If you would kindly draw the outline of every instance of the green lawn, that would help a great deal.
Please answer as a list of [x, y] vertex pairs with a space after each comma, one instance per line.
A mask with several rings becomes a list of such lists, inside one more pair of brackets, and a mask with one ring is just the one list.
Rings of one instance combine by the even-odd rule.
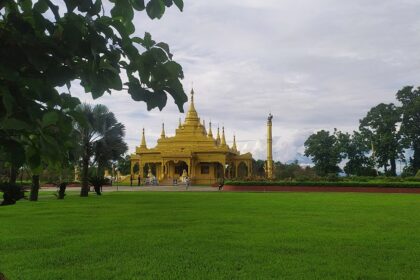
[[239, 279], [420, 279], [420, 195], [406, 194], [290, 193], [236, 193], [216, 192], [212, 193], [194, 192], [173, 193], [163, 192], [120, 192], [116, 193], [106, 193], [101, 197], [79, 198], [76, 193], [69, 194], [64, 201], [58, 201], [47, 195], [41, 195], [40, 202], [34, 203], [24, 201], [12, 206], [0, 207], [0, 270], [10, 279]]

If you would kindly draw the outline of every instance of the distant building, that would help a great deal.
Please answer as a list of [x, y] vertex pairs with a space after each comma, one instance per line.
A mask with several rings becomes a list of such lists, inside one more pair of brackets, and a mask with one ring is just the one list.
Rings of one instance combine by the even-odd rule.
[[[233, 178], [238, 177], [245, 178], [250, 176], [252, 172], [252, 156], [250, 153], [242, 154], [237, 150], [235, 135], [231, 148], [226, 143], [224, 127], [223, 126], [221, 135], [218, 127], [216, 138], [213, 137], [211, 121], [207, 132], [204, 121], [201, 123], [194, 105], [194, 92], [192, 89], [191, 94], [191, 102], [184, 123], [179, 122], [179, 125], [173, 137], [167, 137], [162, 123], [162, 132], [155, 148], [147, 148], [145, 137], [145, 132], [143, 127], [142, 137], [140, 146], [136, 147], [135, 153], [131, 155], [131, 176], [156, 177], [160, 184], [171, 184], [176, 180], [184, 180], [188, 177], [192, 184], [210, 184], [214, 183], [221, 178]], [[135, 168], [139, 170], [135, 175]]]

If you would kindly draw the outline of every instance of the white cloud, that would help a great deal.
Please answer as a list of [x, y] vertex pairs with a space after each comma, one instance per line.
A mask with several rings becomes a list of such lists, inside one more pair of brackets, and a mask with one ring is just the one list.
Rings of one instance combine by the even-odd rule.
[[[143, 13], [136, 15], [135, 23], [138, 35], [142, 35], [144, 31], [150, 31], [155, 40], [168, 42], [176, 60], [183, 65], [185, 76], [184, 87], [189, 92], [192, 81], [196, 92], [196, 107], [201, 117], [226, 128], [227, 139], [231, 141], [235, 132], [241, 152], [253, 152], [255, 158], [265, 158], [266, 115], [273, 112], [274, 154], [276, 160], [286, 161], [294, 158], [297, 152], [303, 153], [303, 143], [309, 134], [317, 130], [338, 128], [347, 132], [357, 128], [359, 119], [365, 115], [369, 108], [381, 102], [393, 102], [396, 91], [406, 85], [420, 85], [420, 21], [418, 17], [420, 10], [420, 1], [412, 0], [356, 1], [324, 0], [291, 0], [279, 1], [235, 0], [213, 1], [197, 0], [185, 2], [185, 11], [181, 13], [174, 8], [169, 9], [162, 20], [148, 20]], [[167, 106], [161, 113], [157, 110], [147, 112], [145, 104], [131, 100], [127, 93], [115, 93], [96, 100], [108, 106], [127, 127], [127, 140], [132, 152], [140, 140], [140, 129], [145, 126], [149, 147], [154, 145], [161, 129], [161, 121], [165, 122], [167, 134], [173, 134], [178, 122], [179, 112], [169, 97]], [[86, 101], [90, 100], [85, 94], [80, 94]]]

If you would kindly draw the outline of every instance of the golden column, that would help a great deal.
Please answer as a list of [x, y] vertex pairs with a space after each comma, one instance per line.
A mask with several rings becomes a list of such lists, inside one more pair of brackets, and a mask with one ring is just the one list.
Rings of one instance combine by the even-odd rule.
[[273, 115], [272, 117], [271, 112], [268, 117], [267, 124], [267, 153], [266, 170], [266, 175], [268, 179], [270, 179], [274, 178], [273, 173], [273, 165], [272, 146], [272, 121]]

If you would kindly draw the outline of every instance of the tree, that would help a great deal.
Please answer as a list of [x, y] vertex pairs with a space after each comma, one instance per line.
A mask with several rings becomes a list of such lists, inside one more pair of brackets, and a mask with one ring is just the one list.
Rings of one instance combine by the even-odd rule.
[[265, 161], [261, 160], [253, 160], [252, 163], [252, 170], [253, 176], [260, 177], [265, 177], [265, 171], [264, 167], [265, 165]]
[[331, 173], [337, 174], [341, 170], [338, 166], [342, 158], [339, 147], [337, 138], [335, 133], [331, 135], [328, 131], [322, 130], [314, 134], [310, 135], [308, 139], [304, 142], [305, 150], [305, 156], [311, 157], [311, 158], [315, 165], [315, 169], [318, 175], [325, 176]]
[[396, 96], [397, 100], [401, 102], [401, 113], [402, 115], [400, 132], [402, 137], [405, 148], [412, 149], [414, 153], [412, 158], [410, 160], [410, 164], [413, 171], [412, 175], [416, 174], [416, 173], [420, 168], [420, 87], [414, 90], [412, 86], [407, 86], [397, 92]]
[[103, 105], [96, 105], [93, 107], [88, 104], [82, 104], [76, 109], [85, 116], [87, 124], [81, 125], [76, 122], [75, 127], [77, 138], [80, 139], [80, 152], [82, 165], [81, 182], [82, 180], [81, 196], [87, 196], [89, 191], [88, 183], [89, 171], [89, 166], [97, 163], [97, 172], [96, 176], [103, 177], [103, 171], [109, 161], [113, 160], [117, 160], [126, 152], [128, 148], [126, 144], [123, 140], [125, 133], [125, 127], [117, 121], [113, 113], [109, 111], [107, 107]]
[[284, 164], [280, 162], [275, 162], [275, 176], [277, 179], [284, 180], [284, 179], [289, 180], [310, 180], [316, 176], [315, 172], [309, 166], [303, 167], [302, 168], [299, 164], [297, 159], [295, 161], [289, 164], [285, 163]]
[[352, 135], [348, 133], [343, 133], [339, 132], [337, 135], [338, 142], [342, 153], [344, 157], [348, 159], [347, 164], [343, 167], [344, 171], [347, 175], [366, 176], [372, 176], [376, 175], [376, 170], [372, 167], [374, 167], [374, 163], [371, 157], [367, 157], [370, 150], [370, 144], [367, 140], [360, 132], [354, 131]]
[[[131, 166], [130, 155], [126, 155], [124, 158], [120, 158], [117, 163], [117, 167], [120, 172], [125, 175], [130, 174], [131, 170], [130, 171]], [[136, 166], [137, 168], [137, 165]]]
[[[43, 164], [57, 164], [62, 160], [67, 148], [65, 144], [68, 139], [69, 125], [75, 120], [81, 120], [75, 108], [80, 103], [78, 99], [71, 96], [70, 89], [73, 81], [78, 81], [87, 93], [91, 93], [94, 98], [98, 98], [106, 92], [126, 89], [133, 100], [146, 102], [148, 110], [158, 107], [160, 111], [166, 104], [168, 94], [172, 96], [181, 111], [187, 99], [180, 81], [183, 77], [182, 67], [174, 61], [168, 45], [162, 42], [156, 43], [147, 31], [143, 37], [132, 36], [135, 30], [133, 23], [134, 11], [146, 11], [148, 16], [153, 19], [162, 17], [166, 7], [174, 5], [183, 10], [183, 0], [151, 0], [146, 3], [142, 0], [124, 0], [112, 1], [112, 10], [105, 9], [101, 0], [63, 0], [64, 5], [59, 6], [51, 0], [24, 0], [20, 1], [6, 0], [0, 2], [0, 106], [0, 154], [16, 169], [25, 162], [31, 167], [34, 177], [32, 200], [36, 201], [40, 170]], [[127, 82], [123, 84], [121, 75], [127, 76]], [[69, 91], [59, 93], [65, 86]]]
[[[365, 118], [360, 121], [359, 129], [367, 141], [370, 141], [373, 147], [373, 152], [376, 160], [379, 166], [383, 167], [386, 173], [396, 177], [396, 159], [402, 155], [402, 148], [400, 140], [400, 135], [396, 128], [401, 120], [400, 112], [396, 106], [393, 103], [387, 104], [382, 103], [370, 109]], [[388, 172], [388, 166], [390, 166], [390, 170]]]

